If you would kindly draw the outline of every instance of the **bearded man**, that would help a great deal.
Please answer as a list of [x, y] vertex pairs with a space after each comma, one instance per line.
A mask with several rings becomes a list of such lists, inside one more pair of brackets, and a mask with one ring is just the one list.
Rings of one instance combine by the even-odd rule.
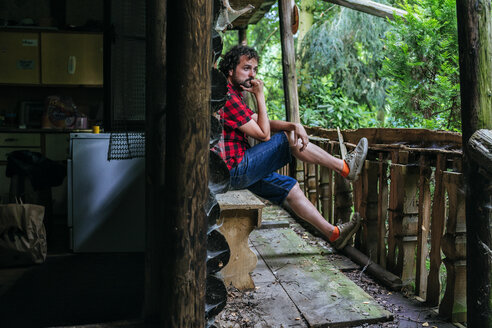
[[[219, 64], [219, 70], [226, 76], [228, 83], [228, 99], [225, 105], [218, 113], [224, 126], [222, 139], [212, 150], [222, 157], [230, 172], [230, 181], [232, 189], [248, 189], [255, 194], [277, 204], [286, 206], [325, 235], [336, 249], [343, 248], [360, 226], [361, 220], [359, 213], [353, 213], [350, 222], [335, 226], [326, 221], [313, 204], [308, 200], [295, 179], [276, 173], [277, 170], [291, 162], [292, 155], [302, 161], [323, 166], [333, 170], [349, 180], [356, 180], [360, 174], [367, 153], [368, 143], [366, 138], [362, 138], [355, 149], [344, 160], [334, 157], [309, 141], [306, 131], [301, 124], [276, 120], [269, 120], [266, 107], [263, 82], [256, 78], [260, 58], [253, 48], [238, 44], [227, 52]], [[243, 99], [243, 92], [249, 92], [255, 97], [257, 104], [257, 114], [248, 107]], [[258, 145], [250, 147], [248, 137], [261, 141]]]

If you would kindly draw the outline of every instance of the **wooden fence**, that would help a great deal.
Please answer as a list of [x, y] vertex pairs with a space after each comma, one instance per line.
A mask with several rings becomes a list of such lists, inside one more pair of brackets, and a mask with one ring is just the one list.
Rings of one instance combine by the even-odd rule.
[[[369, 152], [359, 181], [351, 183], [330, 170], [316, 165], [297, 163], [297, 178], [306, 195], [328, 221], [334, 224], [348, 220], [353, 210], [360, 212], [364, 219], [362, 228], [355, 238], [355, 246], [372, 260], [401, 278], [403, 282], [402, 289], [415, 294], [431, 306], [439, 306], [439, 313], [456, 322], [466, 322], [466, 242], [464, 186], [462, 172], [461, 134], [418, 129], [361, 129], [342, 132], [349, 151], [363, 135], [369, 139]], [[334, 155], [339, 154], [339, 145], [336, 131], [308, 128], [312, 142]], [[445, 288], [442, 298], [440, 274], [445, 271]], [[443, 263], [446, 270], [440, 268]]]

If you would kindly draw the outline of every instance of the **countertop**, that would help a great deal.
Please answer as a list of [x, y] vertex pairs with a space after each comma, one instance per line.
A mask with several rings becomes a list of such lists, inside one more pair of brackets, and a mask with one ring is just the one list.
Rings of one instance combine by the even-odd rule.
[[[11, 127], [0, 127], [0, 133], [92, 133], [92, 129], [64, 129], [44, 128], [35, 128], [23, 129]], [[104, 132], [102, 129], [100, 133]]]

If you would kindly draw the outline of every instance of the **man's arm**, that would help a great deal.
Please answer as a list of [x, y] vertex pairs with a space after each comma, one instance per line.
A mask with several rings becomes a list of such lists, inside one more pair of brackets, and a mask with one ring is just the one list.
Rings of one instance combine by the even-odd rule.
[[253, 115], [252, 120], [238, 128], [242, 132], [251, 137], [261, 141], [268, 141], [270, 138], [270, 122], [268, 118], [266, 107], [265, 99], [263, 91], [263, 82], [260, 80], [251, 80], [252, 88], [246, 88], [242, 86], [243, 90], [253, 93], [256, 98], [258, 107], [258, 113]]

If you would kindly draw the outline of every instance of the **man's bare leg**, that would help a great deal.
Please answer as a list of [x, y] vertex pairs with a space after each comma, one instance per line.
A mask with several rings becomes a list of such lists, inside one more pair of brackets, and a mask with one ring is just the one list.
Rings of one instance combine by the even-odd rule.
[[343, 168], [343, 160], [335, 157], [325, 151], [318, 146], [312, 143], [308, 143], [305, 149], [302, 151], [299, 150], [301, 146], [300, 144], [294, 145], [292, 140], [293, 136], [286, 132], [289, 142], [291, 146], [292, 155], [298, 159], [304, 162], [320, 165], [328, 168], [340, 173]]
[[284, 203], [301, 218], [312, 225], [322, 233], [332, 244], [337, 249], [342, 249], [350, 240], [360, 226], [361, 220], [359, 213], [353, 213], [349, 222], [344, 223], [335, 227], [327, 221], [324, 218], [317, 210], [315, 206], [309, 201], [301, 190], [298, 183], [296, 183], [287, 196]]
[[290, 208], [301, 218], [311, 224], [328, 238], [332, 236], [333, 231], [335, 227], [328, 222], [318, 211], [314, 205], [307, 199], [305, 195], [300, 188], [298, 183], [296, 183], [287, 196], [285, 200]]

